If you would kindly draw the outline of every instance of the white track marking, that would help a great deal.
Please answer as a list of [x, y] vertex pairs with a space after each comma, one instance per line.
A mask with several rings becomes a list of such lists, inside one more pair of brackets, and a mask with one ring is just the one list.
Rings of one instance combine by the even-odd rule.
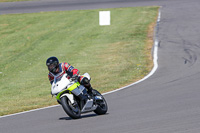
[[154, 44], [154, 48], [153, 57], [154, 66], [150, 73], [142, 79], [138, 81], [124, 87], [108, 92], [102, 94], [104, 95], [109, 94], [117, 91], [122, 90], [128, 87], [132, 86], [141, 82], [145, 80], [154, 74], [158, 67], [158, 61], [157, 63], [158, 57], [158, 43], [159, 45], [157, 31], [158, 31], [158, 27], [161, 17], [161, 11], [159, 10], [158, 18], [157, 19], [156, 32]]
[[22, 112], [17, 113], [8, 115], [0, 116], [0, 118], [9, 117], [9, 116], [13, 116], [26, 113], [31, 112], [32, 112], [45, 109], [51, 108], [59, 106], [60, 105], [54, 105], [52, 106], [41, 108], [36, 109]]
[[[128, 87], [132, 86], [141, 82], [145, 80], [154, 74], [158, 67], [158, 62], [157, 64], [158, 56], [158, 46], [159, 42], [158, 41], [158, 37], [157, 32], [156, 32], [154, 44], [153, 58], [154, 66], [151, 72], [146, 76], [142, 79], [136, 82], [121, 88], [108, 92], [101, 94], [104, 95], [105, 95], [116, 92], [117, 91], [122, 90]], [[46, 109], [61, 106], [59, 105], [56, 105], [52, 106], [41, 108], [28, 111], [21, 112], [9, 115], [0, 116], [0, 118], [4, 118], [6, 117], [13, 116], [17, 115], [31, 112], [35, 111], [42, 110]], [[161, 17], [161, 12], [159, 9], [159, 12], [157, 22], [156, 31], [158, 31], [158, 27]]]

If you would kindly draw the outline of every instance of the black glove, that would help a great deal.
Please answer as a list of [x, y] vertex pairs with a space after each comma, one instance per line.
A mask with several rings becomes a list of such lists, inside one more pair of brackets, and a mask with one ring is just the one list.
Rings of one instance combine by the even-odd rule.
[[73, 80], [78, 80], [79, 76], [75, 74], [70, 78]]

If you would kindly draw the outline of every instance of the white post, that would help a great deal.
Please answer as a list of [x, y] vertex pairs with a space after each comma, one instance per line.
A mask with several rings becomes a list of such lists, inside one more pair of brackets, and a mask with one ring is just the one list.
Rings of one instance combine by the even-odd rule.
[[110, 16], [110, 11], [99, 11], [99, 25], [102, 26], [106, 25], [110, 25], [110, 19], [111, 21]]

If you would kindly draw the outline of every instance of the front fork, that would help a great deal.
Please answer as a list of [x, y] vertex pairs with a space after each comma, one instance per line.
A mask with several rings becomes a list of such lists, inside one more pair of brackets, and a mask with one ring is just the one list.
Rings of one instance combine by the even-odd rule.
[[[88, 96], [84, 95], [81, 93], [82, 94], [78, 95], [79, 101], [80, 99], [79, 105], [81, 110], [83, 108], [88, 98]], [[74, 98], [75, 100], [75, 98], [73, 94], [66, 93], [64, 94], [60, 97], [60, 99], [65, 96], [68, 98], [72, 106], [73, 106], [73, 105], [75, 102]], [[60, 101], [57, 102], [60, 103]]]

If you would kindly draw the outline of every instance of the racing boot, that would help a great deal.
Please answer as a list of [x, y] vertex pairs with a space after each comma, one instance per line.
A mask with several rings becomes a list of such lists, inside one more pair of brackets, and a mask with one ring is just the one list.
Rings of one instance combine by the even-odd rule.
[[87, 90], [88, 93], [92, 93], [92, 88], [90, 82], [90, 80], [86, 77], [81, 76], [79, 79], [80, 84], [84, 86]]
[[92, 89], [91, 85], [88, 87], [87, 88], [88, 91], [87, 91], [89, 95], [93, 96], [94, 94], [93, 87]]

